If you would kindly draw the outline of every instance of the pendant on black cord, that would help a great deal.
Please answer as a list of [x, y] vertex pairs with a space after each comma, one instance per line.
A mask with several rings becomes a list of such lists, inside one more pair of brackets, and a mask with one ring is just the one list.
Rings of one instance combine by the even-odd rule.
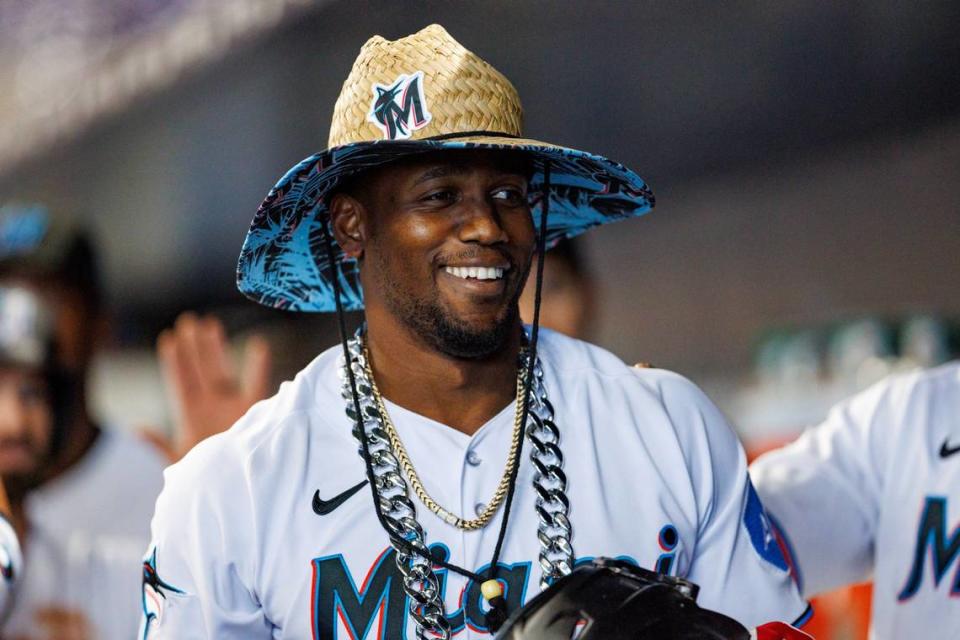
[[485, 616], [486, 626], [491, 633], [498, 631], [508, 617], [507, 604], [503, 595], [504, 593], [503, 585], [497, 579], [489, 579], [481, 584], [481, 593], [483, 597], [488, 603], [491, 606]]

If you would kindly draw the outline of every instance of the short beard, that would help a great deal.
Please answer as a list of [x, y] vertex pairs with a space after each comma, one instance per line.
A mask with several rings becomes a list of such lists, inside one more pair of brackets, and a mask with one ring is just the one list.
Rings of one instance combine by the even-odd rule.
[[506, 308], [506, 312], [490, 328], [478, 330], [454, 319], [437, 305], [407, 300], [403, 310], [399, 310], [404, 323], [418, 335], [440, 352], [451, 357], [468, 360], [481, 360], [486, 359], [500, 352], [508, 343], [518, 323], [519, 312], [517, 303], [513, 302]]
[[[492, 327], [478, 330], [454, 318], [435, 301], [416, 300], [405, 292], [402, 286], [387, 275], [384, 284], [385, 301], [391, 312], [419, 337], [441, 353], [454, 358], [469, 360], [484, 360], [498, 353], [507, 345], [519, 323], [519, 301], [520, 287], [507, 305], [501, 317], [497, 319]], [[382, 267], [380, 273], [389, 274], [390, 270]]]

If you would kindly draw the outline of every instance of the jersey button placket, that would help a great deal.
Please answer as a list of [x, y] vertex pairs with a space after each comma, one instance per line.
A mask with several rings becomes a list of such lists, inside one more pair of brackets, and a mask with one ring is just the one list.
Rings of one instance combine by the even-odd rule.
[[[481, 456], [476, 450], [482, 443], [484, 435], [473, 439], [463, 458], [462, 489], [461, 497], [463, 510], [463, 518], [474, 518], [479, 516], [485, 507], [482, 495], [482, 479], [486, 470]], [[474, 572], [489, 560], [481, 550], [483, 546], [484, 533], [482, 529], [474, 532], [463, 532], [464, 554], [468, 560], [468, 568]], [[466, 629], [465, 640], [472, 640], [482, 637], [471, 629], [469, 624]]]
[[474, 518], [479, 516], [483, 509], [477, 510], [477, 506], [485, 507], [482, 487], [485, 474], [489, 471], [483, 463], [483, 456], [476, 450], [481, 447], [486, 435], [485, 433], [474, 438], [463, 457], [463, 483], [462, 502], [465, 518]]
[[[470, 449], [467, 454], [466, 461], [469, 466], [477, 467], [483, 462], [479, 455], [474, 449]], [[474, 510], [475, 516], [479, 517], [483, 513], [487, 506], [484, 502], [477, 502], [474, 506]]]

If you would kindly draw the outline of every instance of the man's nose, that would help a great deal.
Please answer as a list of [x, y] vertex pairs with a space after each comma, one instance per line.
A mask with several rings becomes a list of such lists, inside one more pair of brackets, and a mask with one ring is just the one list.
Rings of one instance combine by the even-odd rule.
[[459, 230], [460, 241], [489, 245], [506, 242], [508, 238], [507, 234], [503, 227], [499, 212], [491, 198], [485, 194], [473, 194], [464, 197], [461, 205], [463, 218]]

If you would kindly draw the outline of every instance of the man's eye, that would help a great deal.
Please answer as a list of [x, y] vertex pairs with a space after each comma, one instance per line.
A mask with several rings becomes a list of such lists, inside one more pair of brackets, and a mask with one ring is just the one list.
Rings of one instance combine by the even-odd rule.
[[441, 202], [448, 202], [452, 201], [456, 198], [456, 194], [450, 190], [439, 190], [427, 194], [423, 199], [424, 201]]
[[502, 201], [515, 206], [521, 205], [526, 203], [526, 195], [522, 190], [515, 188], [503, 188], [495, 190], [492, 194], [493, 199]]

